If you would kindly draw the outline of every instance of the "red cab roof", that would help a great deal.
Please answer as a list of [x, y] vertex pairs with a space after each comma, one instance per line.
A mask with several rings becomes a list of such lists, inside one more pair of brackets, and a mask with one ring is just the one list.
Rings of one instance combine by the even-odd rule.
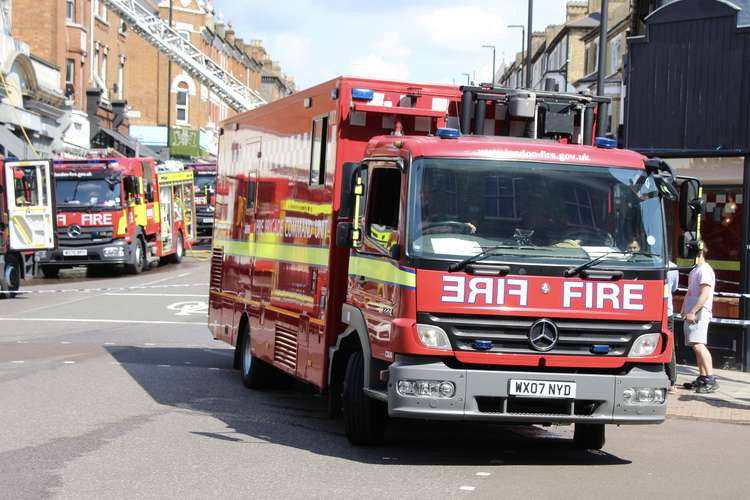
[[[492, 159], [576, 164], [583, 165], [611, 166], [644, 169], [644, 155], [628, 150], [602, 148], [591, 146], [564, 144], [549, 140], [536, 140], [520, 138], [487, 136], [462, 136], [457, 139], [445, 139], [434, 136], [378, 136], [369, 141], [365, 156], [399, 156], [399, 150], [408, 149], [414, 157], [428, 156], [482, 159]], [[395, 144], [400, 141], [400, 148]]]

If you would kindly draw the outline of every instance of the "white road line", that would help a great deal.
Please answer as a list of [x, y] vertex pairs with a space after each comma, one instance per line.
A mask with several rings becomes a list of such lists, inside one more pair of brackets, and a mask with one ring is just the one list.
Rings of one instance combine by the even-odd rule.
[[208, 370], [212, 370], [217, 371], [221, 369], [217, 367], [216, 367], [209, 367]]
[[11, 362], [11, 363], [16, 364], [21, 364], [25, 362], [24, 360], [14, 360], [12, 361]]
[[71, 342], [69, 341], [61, 341], [60, 344], [71, 344]]
[[158, 367], [167, 368], [171, 367], [171, 365], [165, 364], [160, 364], [156, 366]]
[[174, 279], [176, 279], [176, 277], [172, 276], [164, 278], [163, 278], [149, 282], [138, 285], [139, 286], [147, 286], [162, 282], [167, 281]]
[[188, 276], [192, 274], [191, 272], [185, 272], [187, 273], [183, 273], [177, 276], [177, 278], [182, 278]]
[[170, 321], [144, 320], [126, 320], [104, 319], [67, 318], [24, 318], [0, 317], [0, 321], [29, 321], [38, 322], [42, 321], [53, 322], [74, 322], [89, 323], [109, 323], [132, 324], [150, 324], [173, 325], [195, 325], [206, 326], [205, 322]]
[[461, 486], [459, 489], [463, 491], [474, 491], [476, 488], [473, 486]]
[[64, 361], [64, 364], [74, 364], [77, 362], [73, 361]]
[[122, 293], [113, 292], [104, 294], [107, 296], [128, 296], [151, 297], [191, 297], [208, 298], [208, 294], [190, 294], [168, 293]]
[[104, 342], [103, 345], [108, 346], [117, 345], [113, 342]]
[[491, 473], [487, 472], [478, 472], [477, 471], [476, 476], [483, 477], [487, 477], [491, 475]]
[[154, 343], [144, 343], [144, 346], [156, 346], [156, 344]]
[[27, 341], [19, 340], [15, 342], [18, 344], [26, 344], [29, 342]]

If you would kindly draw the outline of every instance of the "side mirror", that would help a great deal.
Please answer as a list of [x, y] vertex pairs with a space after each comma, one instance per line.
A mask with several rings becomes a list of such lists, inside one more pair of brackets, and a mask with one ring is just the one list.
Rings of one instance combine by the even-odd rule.
[[336, 227], [336, 243], [337, 247], [342, 248], [352, 248], [353, 244], [352, 240], [353, 224], [350, 222], [339, 222]]
[[353, 217], [354, 207], [353, 192], [355, 184], [355, 179], [360, 167], [360, 163], [344, 163], [342, 169], [340, 190], [339, 218], [348, 218]]
[[146, 185], [146, 190], [145, 188], [146, 198], [147, 202], [153, 202], [154, 200], [153, 186], [149, 183], [147, 184]]
[[704, 203], [702, 199], [700, 187], [700, 182], [694, 179], [688, 179], [683, 182], [680, 188], [679, 210], [680, 226], [683, 231], [696, 231], [698, 224], [698, 217], [704, 212]]
[[701, 245], [701, 241], [695, 237], [695, 234], [691, 232], [685, 232], [680, 235], [679, 243], [680, 247], [680, 257], [684, 259], [694, 259], [697, 255]]

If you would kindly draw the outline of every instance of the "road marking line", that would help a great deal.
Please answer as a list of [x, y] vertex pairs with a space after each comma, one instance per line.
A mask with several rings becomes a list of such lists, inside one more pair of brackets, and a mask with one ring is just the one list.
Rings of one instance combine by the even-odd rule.
[[113, 292], [111, 293], [106, 293], [105, 296], [120, 296], [125, 297], [129, 296], [148, 297], [191, 297], [208, 298], [208, 294], [184, 294], [156, 293], [119, 293]]
[[74, 364], [77, 362], [73, 361], [64, 361], [64, 364]]
[[18, 344], [27, 344], [28, 342], [29, 341], [25, 341], [19, 340], [15, 342]]
[[459, 489], [463, 491], [474, 491], [476, 488], [473, 486], [461, 486]]
[[487, 477], [491, 475], [491, 473], [487, 472], [478, 472], [477, 471], [476, 476], [483, 477]]
[[165, 364], [161, 364], [157, 365], [157, 367], [161, 367], [165, 368], [164, 367], [168, 368], [172, 366], [171, 365]]
[[21, 364], [25, 362], [24, 360], [14, 360], [10, 362], [16, 364]]
[[0, 317], [0, 321], [29, 321], [38, 322], [42, 321], [53, 322], [71, 322], [94, 323], [110, 323], [133, 324], [151, 324], [174, 325], [195, 325], [206, 326], [205, 322], [171, 321], [145, 320], [117, 320], [111, 319], [59, 318], [26, 318]]
[[182, 278], [188, 276], [192, 274], [191, 272], [185, 272], [187, 273], [183, 273], [177, 276], [177, 278]]
[[144, 346], [156, 346], [156, 344], [154, 343], [144, 343]]
[[139, 286], [147, 286], [162, 282], [167, 281], [174, 279], [176, 279], [176, 277], [175, 277], [169, 276], [171, 277], [168, 277], [160, 279], [145, 283]]
[[192, 363], [188, 361], [184, 362], [185, 365], [191, 365]]
[[102, 344], [106, 346], [117, 345], [114, 342], [105, 342]]
[[69, 341], [61, 341], [60, 344], [71, 344], [71, 342]]
[[212, 370], [217, 371], [221, 369], [217, 367], [216, 367], [209, 367], [208, 370]]

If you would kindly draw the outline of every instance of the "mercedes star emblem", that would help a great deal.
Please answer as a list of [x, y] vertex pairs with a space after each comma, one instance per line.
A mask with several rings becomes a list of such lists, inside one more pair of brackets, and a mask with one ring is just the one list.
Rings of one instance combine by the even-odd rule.
[[80, 236], [82, 232], [80, 226], [76, 225], [71, 225], [67, 231], [70, 238], [76, 238]]
[[545, 319], [540, 319], [533, 323], [529, 329], [529, 342], [532, 348], [538, 351], [545, 352], [551, 350], [557, 343], [559, 339], [558, 327], [552, 321]]
[[543, 294], [549, 294], [550, 290], [550, 285], [546, 282], [541, 285], [541, 290]]

